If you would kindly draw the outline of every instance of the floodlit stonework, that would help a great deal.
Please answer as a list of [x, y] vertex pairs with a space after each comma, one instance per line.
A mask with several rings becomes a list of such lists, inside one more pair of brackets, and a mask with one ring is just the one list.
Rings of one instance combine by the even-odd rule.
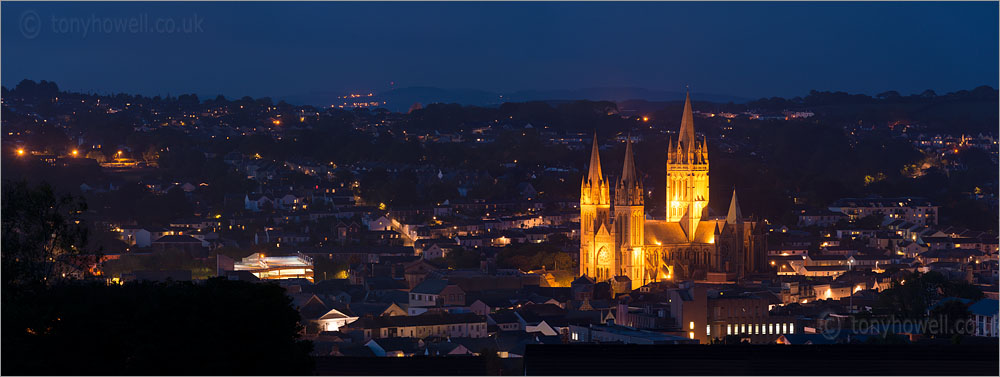
[[646, 196], [641, 178], [636, 172], [631, 140], [627, 141], [623, 168], [612, 197], [609, 183], [602, 173], [597, 139], [595, 135], [588, 173], [581, 185], [581, 209], [580, 274], [602, 281], [618, 276], [630, 277], [634, 289], [651, 282], [676, 279], [719, 279], [732, 280], [763, 269], [765, 251], [763, 223], [742, 216], [734, 189], [727, 216], [710, 216], [707, 212], [709, 201], [709, 161], [706, 140], [695, 135], [690, 97], [685, 102], [678, 140], [669, 142], [667, 150], [666, 213], [660, 216], [650, 215], [664, 220], [647, 219], [644, 205]]

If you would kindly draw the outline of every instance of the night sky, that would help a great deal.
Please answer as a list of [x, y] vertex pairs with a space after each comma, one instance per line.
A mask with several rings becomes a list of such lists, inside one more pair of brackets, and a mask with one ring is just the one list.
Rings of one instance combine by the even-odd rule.
[[[806, 95], [810, 89], [876, 93], [895, 89], [904, 95], [929, 89], [942, 93], [984, 85], [998, 86], [998, 3], [840, 3], [352, 3], [2, 3], [0, 77], [8, 89], [22, 79], [53, 80], [64, 89], [99, 93], [180, 94], [281, 97], [314, 91], [385, 90], [392, 81], [396, 87], [425, 86], [506, 91], [629, 86], [676, 92], [690, 84], [692, 91], [748, 97]], [[147, 31], [120, 30], [132, 18], [146, 22]], [[95, 20], [110, 28], [84, 33], [82, 23]], [[173, 21], [174, 33], [162, 33], [155, 27], [168, 28], [167, 20]]]

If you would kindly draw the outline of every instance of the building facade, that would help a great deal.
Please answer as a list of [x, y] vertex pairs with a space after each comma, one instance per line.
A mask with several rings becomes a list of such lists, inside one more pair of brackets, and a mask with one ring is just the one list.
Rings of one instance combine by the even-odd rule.
[[643, 182], [635, 169], [631, 140], [627, 141], [622, 173], [611, 196], [611, 185], [603, 175], [597, 139], [595, 135], [588, 173], [581, 185], [580, 273], [603, 282], [619, 275], [631, 278], [633, 289], [655, 281], [678, 279], [704, 279], [711, 273], [720, 273], [728, 279], [737, 278], [764, 269], [766, 247], [762, 223], [742, 216], [734, 189], [728, 213], [725, 217], [709, 217], [709, 161], [706, 139], [695, 136], [690, 96], [685, 103], [678, 140], [668, 142], [666, 172], [666, 211], [661, 220], [646, 214]]
[[936, 225], [940, 206], [935, 205], [925, 198], [911, 197], [901, 197], [897, 198], [842, 198], [830, 205], [829, 210], [847, 215], [849, 219], [854, 220], [874, 215], [881, 215], [888, 219], [900, 219], [918, 225]]

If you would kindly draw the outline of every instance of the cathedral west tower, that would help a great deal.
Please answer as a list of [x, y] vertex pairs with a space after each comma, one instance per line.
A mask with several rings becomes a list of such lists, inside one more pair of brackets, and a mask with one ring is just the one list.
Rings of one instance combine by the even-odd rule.
[[614, 272], [613, 260], [614, 249], [611, 241], [610, 216], [611, 203], [610, 198], [610, 186], [602, 173], [597, 136], [595, 131], [588, 173], [581, 185], [581, 200], [580, 204], [581, 220], [580, 274], [600, 278], [610, 278]]
[[643, 271], [644, 219], [644, 190], [642, 181], [636, 172], [632, 148], [631, 137], [626, 141], [626, 147], [622, 174], [615, 190], [614, 201], [614, 215], [615, 242], [618, 252], [617, 264], [618, 268], [617, 274], [624, 276], [641, 276]]

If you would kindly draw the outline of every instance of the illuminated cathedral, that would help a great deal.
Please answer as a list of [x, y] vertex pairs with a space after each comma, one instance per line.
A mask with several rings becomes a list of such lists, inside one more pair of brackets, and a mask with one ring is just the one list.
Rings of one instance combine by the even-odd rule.
[[581, 186], [580, 274], [602, 281], [623, 275], [631, 278], [633, 290], [650, 282], [677, 279], [712, 280], [734, 280], [764, 269], [765, 247], [763, 224], [742, 216], [734, 188], [726, 216], [711, 216], [708, 210], [709, 198], [709, 160], [706, 139], [695, 135], [690, 96], [685, 101], [679, 135], [676, 142], [668, 141], [666, 172], [666, 211], [658, 217], [645, 212], [645, 193], [643, 183], [635, 168], [631, 140], [627, 141], [622, 171], [612, 194], [611, 185], [602, 173], [597, 139], [595, 135], [588, 173]]

